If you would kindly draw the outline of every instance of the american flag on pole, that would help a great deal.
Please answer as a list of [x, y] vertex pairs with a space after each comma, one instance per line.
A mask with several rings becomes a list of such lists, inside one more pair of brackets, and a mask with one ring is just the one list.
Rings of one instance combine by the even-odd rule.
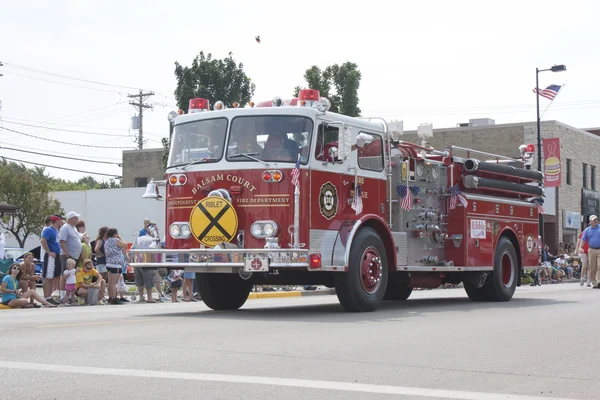
[[300, 155], [298, 155], [297, 163], [291, 173], [291, 181], [294, 186], [298, 187], [299, 185], [300, 165]]
[[452, 210], [456, 208], [459, 200], [463, 207], [467, 207], [468, 203], [468, 202], [466, 198], [463, 194], [461, 190], [459, 189], [458, 184], [455, 184], [454, 186], [450, 188], [450, 202], [449, 209]]
[[407, 211], [410, 211], [412, 207], [412, 196], [411, 191], [408, 186], [401, 185], [397, 187], [397, 191], [398, 195], [402, 198], [401, 207], [402, 208]]
[[541, 91], [537, 88], [534, 88], [533, 91], [534, 93], [538, 93], [539, 90], [539, 95], [546, 98], [550, 100], [554, 100], [562, 86], [553, 84], [542, 90]]

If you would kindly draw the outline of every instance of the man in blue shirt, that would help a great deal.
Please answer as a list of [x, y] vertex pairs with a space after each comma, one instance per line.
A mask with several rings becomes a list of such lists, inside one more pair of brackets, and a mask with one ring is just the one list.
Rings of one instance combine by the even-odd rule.
[[44, 298], [52, 304], [58, 304], [51, 299], [53, 286], [56, 278], [60, 279], [61, 273], [61, 263], [60, 256], [61, 250], [58, 238], [58, 231], [60, 228], [63, 220], [58, 216], [51, 216], [51, 225], [44, 229], [40, 242], [42, 247], [45, 251], [43, 263], [43, 271], [44, 279], [43, 286]]
[[594, 289], [600, 289], [600, 284], [597, 278], [598, 267], [600, 263], [600, 229], [598, 225], [598, 217], [592, 214], [589, 218], [590, 226], [586, 228], [582, 236], [581, 240], [588, 243], [589, 247], [588, 254], [588, 264], [590, 279]]

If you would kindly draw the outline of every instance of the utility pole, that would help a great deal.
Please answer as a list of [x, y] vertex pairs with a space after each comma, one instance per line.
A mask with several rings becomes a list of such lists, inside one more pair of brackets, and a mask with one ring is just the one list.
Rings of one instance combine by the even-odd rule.
[[130, 101], [129, 104], [134, 106], [138, 112], [139, 116], [139, 132], [137, 141], [138, 145], [138, 149], [143, 149], [143, 109], [148, 108], [152, 109], [152, 106], [144, 103], [150, 96], [154, 95], [154, 92], [143, 93], [143, 89], [139, 89], [139, 94], [132, 95], [134, 94], [128, 95], [129, 98], [133, 98], [137, 99], [137, 102], [133, 101]]

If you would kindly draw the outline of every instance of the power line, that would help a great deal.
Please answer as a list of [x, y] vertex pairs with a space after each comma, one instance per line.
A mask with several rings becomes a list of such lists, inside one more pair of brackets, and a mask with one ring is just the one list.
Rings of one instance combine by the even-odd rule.
[[5, 65], [10, 66], [14, 68], [26, 70], [40, 73], [67, 79], [69, 79], [89, 83], [101, 85], [106, 86], [123, 88], [135, 90], [138, 90], [139, 88], [132, 87], [120, 85], [116, 85], [102, 82], [77, 78], [59, 74], [53, 73], [32, 68], [6, 62], [4, 62]]
[[55, 154], [51, 154], [36, 152], [28, 150], [23, 150], [0, 146], [0, 149], [2, 149], [30, 154], [40, 155], [45, 156], [71, 160], [87, 162], [93, 163], [97, 163], [113, 165], [121, 166], [120, 163], [105, 161], [101, 161], [85, 159], [79, 158], [62, 156]]
[[72, 130], [60, 128], [49, 127], [38, 125], [15, 122], [12, 122], [5, 119], [6, 123], [14, 124], [31, 127], [41, 128], [45, 130], [61, 131], [68, 132], [93, 135], [101, 136], [124, 137], [129, 137], [129, 135], [125, 135], [105, 133], [90, 132], [86, 131]]
[[81, 144], [72, 143], [55, 140], [37, 136], [29, 134], [15, 130], [0, 126], [0, 129], [6, 130], [12, 132], [22, 135], [35, 138], [37, 139], [44, 140], [61, 144], [72, 145], [82, 147], [100, 148], [121, 149], [130, 149], [130, 147], [108, 146], [100, 146]]
[[26, 122], [30, 123], [39, 124], [46, 124], [62, 126], [68, 126], [76, 128], [97, 129], [102, 130], [123, 131], [128, 129], [122, 128], [114, 128], [95, 126], [89, 126], [70, 124], [55, 122], [48, 122], [32, 120], [25, 119], [21, 118], [9, 117], [5, 117], [6, 122], [17, 121]]
[[45, 167], [58, 169], [88, 174], [106, 176], [118, 178], [122, 178], [121, 177], [120, 175], [112, 174], [99, 173], [88, 171], [82, 171], [80, 170], [63, 167], [54, 166], [50, 165], [33, 162], [16, 159], [11, 158], [2, 156], [1, 158], [12, 161], [41, 166]]
[[[42, 149], [35, 148], [28, 146], [24, 146], [12, 143], [0, 143], [0, 145], [2, 144], [6, 144], [14, 147], [18, 147], [26, 150], [30, 150], [45, 151]], [[86, 156], [87, 157], [91, 159], [97, 159], [99, 160], [103, 158], [106, 159], [101, 161], [109, 160], [120, 161], [122, 160], [119, 158], [106, 157]], [[61, 155], [65, 155], [69, 156], [71, 155], [75, 155], [77, 154], [61, 152], [56, 152], [55, 154]], [[114, 164], [119, 164], [115, 162]]]
[[84, 86], [65, 83], [42, 78], [34, 77], [9, 71], [4, 71], [4, 72], [9, 74], [27, 78], [37, 80], [68, 86], [73, 87], [104, 92], [111, 93], [123, 94], [123, 92], [120, 92], [116, 91], [97, 88], [95, 88]]

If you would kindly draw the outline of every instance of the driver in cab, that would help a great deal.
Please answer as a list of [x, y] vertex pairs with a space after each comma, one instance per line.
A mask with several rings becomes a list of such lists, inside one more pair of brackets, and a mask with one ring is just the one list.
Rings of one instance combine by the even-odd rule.
[[282, 161], [293, 162], [297, 161], [300, 150], [298, 145], [295, 141], [290, 139], [284, 133], [273, 133], [269, 135], [265, 145], [262, 158], [264, 160]]

